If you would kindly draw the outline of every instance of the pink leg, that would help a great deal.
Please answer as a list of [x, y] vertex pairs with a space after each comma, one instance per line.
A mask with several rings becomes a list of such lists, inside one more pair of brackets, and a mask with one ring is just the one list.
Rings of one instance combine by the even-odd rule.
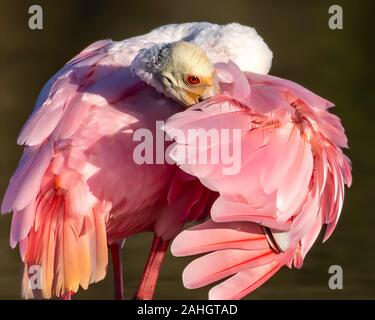
[[59, 298], [62, 300], [71, 300], [73, 295], [74, 295], [74, 292], [69, 292], [64, 294]]
[[123, 284], [122, 262], [121, 255], [121, 245], [117, 243], [115, 243], [110, 245], [112, 260], [114, 279], [114, 291], [115, 299], [118, 300], [122, 300], [124, 291]]
[[151, 249], [149, 255], [142, 277], [140, 284], [138, 288], [134, 297], [135, 300], [152, 300], [160, 270], [165, 257], [165, 256], [170, 240], [163, 240], [162, 238], [155, 235], [153, 241]]

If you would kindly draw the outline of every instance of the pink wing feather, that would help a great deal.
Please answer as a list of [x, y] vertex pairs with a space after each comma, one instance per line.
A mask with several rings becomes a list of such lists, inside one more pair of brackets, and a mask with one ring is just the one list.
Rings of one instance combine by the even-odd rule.
[[[105, 40], [91, 45], [72, 60], [49, 81], [43, 89], [32, 114], [19, 135], [18, 143], [26, 146], [19, 165], [11, 180], [2, 204], [2, 213], [13, 211], [10, 245], [14, 248], [19, 242], [21, 255], [24, 265], [23, 297], [47, 297], [58, 296], [71, 291], [76, 292], [79, 287], [87, 288], [88, 284], [102, 279], [106, 273], [108, 256], [107, 243], [121, 240], [139, 232], [148, 230], [152, 227], [159, 236], [173, 237], [185, 222], [206, 217], [208, 208], [217, 195], [206, 188], [195, 178], [168, 164], [139, 166], [134, 160], [133, 152], [139, 143], [132, 138], [135, 130], [148, 128], [156, 136], [155, 122], [164, 120], [182, 109], [179, 104], [159, 93], [132, 73], [129, 64], [145, 42], [133, 40], [131, 48]], [[43, 287], [39, 290], [30, 290], [28, 268], [34, 264], [43, 268]]]
[[[106, 275], [107, 261], [107, 237], [124, 238], [125, 234], [115, 234], [118, 229], [107, 223], [112, 207], [120, 207], [122, 203], [133, 206], [122, 211], [134, 212], [158, 202], [166, 187], [165, 183], [175, 170], [165, 165], [156, 170], [151, 166], [144, 168], [144, 172], [156, 172], [152, 175], [146, 175], [145, 186], [136, 186], [132, 177], [137, 167], [132, 158], [133, 145], [132, 132], [138, 128], [155, 127], [155, 121], [165, 119], [181, 108], [177, 104], [157, 93], [132, 73], [129, 67], [130, 60], [123, 48], [107, 40], [91, 45], [72, 60], [50, 80], [42, 90], [32, 114], [19, 135], [18, 143], [26, 146], [24, 153], [3, 200], [1, 209], [3, 213], [14, 211], [10, 239], [12, 248], [20, 243], [21, 256], [25, 265], [23, 285], [23, 296], [28, 297], [40, 296], [44, 297], [59, 296], [69, 291], [77, 292], [79, 285], [86, 289], [88, 284], [102, 279]], [[28, 269], [32, 264], [43, 268], [43, 286], [39, 291], [30, 289]], [[203, 194], [209, 195], [209, 191], [201, 186], [199, 194], [192, 194], [187, 206], [184, 220], [188, 220], [197, 206], [203, 206], [197, 199]], [[126, 200], [128, 196], [138, 200], [134, 204]], [[138, 222], [127, 229], [136, 232]], [[197, 216], [205, 208], [197, 208]], [[145, 217], [152, 224], [154, 217]], [[133, 196], [139, 193], [145, 198]]]
[[[33, 113], [23, 128], [18, 139], [19, 144], [25, 145], [25, 150], [17, 169], [11, 180], [0, 209], [4, 213], [13, 211], [10, 243], [13, 248], [20, 242], [21, 256], [25, 264], [23, 287], [23, 296], [28, 297], [41, 296], [46, 297], [59, 296], [68, 291], [77, 291], [79, 285], [87, 288], [88, 283], [97, 281], [104, 277], [107, 263], [107, 254], [104, 219], [104, 211], [100, 209], [100, 202], [92, 196], [85, 185], [82, 175], [62, 159], [64, 145], [69, 145], [69, 138], [73, 136], [81, 125], [93, 104], [88, 99], [84, 100], [83, 88], [88, 89], [92, 83], [102, 80], [96, 73], [101, 63], [111, 58], [108, 54], [108, 48], [112, 46], [112, 41], [101, 41], [90, 46], [73, 59], [46, 84], [39, 96]], [[30, 290], [28, 267], [36, 264], [42, 268], [43, 285], [40, 291]], [[72, 151], [71, 156], [85, 161], [82, 153]], [[82, 203], [87, 203], [86, 207], [82, 208]], [[80, 203], [78, 211], [76, 201]]]
[[[210, 299], [238, 299], [254, 290], [284, 265], [301, 267], [305, 256], [315, 241], [323, 225], [327, 224], [325, 239], [330, 236], [337, 223], [344, 199], [344, 185], [351, 185], [350, 161], [339, 148], [347, 146], [347, 140], [339, 119], [327, 111], [333, 104], [291, 81], [267, 75], [261, 75], [248, 72], [242, 73], [232, 62], [218, 66], [219, 78], [225, 82], [222, 86], [223, 93], [170, 118], [165, 127], [166, 132], [175, 139], [176, 143], [170, 154], [180, 168], [199, 178], [204, 185], [220, 194], [212, 207], [211, 216], [214, 222], [207, 222], [182, 232], [173, 243], [172, 250], [175, 255], [185, 255], [215, 251], [192, 262], [185, 270], [183, 278], [186, 287], [199, 287], [221, 279], [232, 274], [236, 274], [210, 291]], [[207, 163], [200, 162], [198, 156], [203, 153], [220, 152], [225, 148], [233, 147], [237, 144], [241, 148], [233, 149], [239, 158], [240, 170], [233, 174], [224, 174], [225, 162], [211, 163], [209, 156]], [[200, 140], [187, 137], [190, 128], [197, 129], [238, 130], [241, 134], [235, 140], [234, 135], [202, 145]], [[264, 261], [263, 253], [255, 245], [249, 249], [243, 246], [253, 244], [250, 240], [257, 235], [269, 240], [269, 235], [258, 224], [271, 229], [273, 240], [279, 247], [277, 252], [271, 250], [269, 242], [270, 261]], [[248, 230], [239, 226], [257, 227], [260, 231]], [[247, 265], [250, 258], [260, 262]], [[248, 89], [243, 82], [244, 75], [248, 82]], [[236, 243], [238, 251], [234, 250]], [[178, 131], [185, 133], [178, 135]]]

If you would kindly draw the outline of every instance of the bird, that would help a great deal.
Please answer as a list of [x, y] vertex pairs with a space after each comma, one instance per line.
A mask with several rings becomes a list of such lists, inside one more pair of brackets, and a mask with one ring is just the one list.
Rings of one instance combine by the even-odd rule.
[[[197, 178], [186, 173], [177, 166], [166, 161], [139, 164], [133, 155], [140, 142], [134, 137], [139, 130], [148, 130], [154, 137], [163, 130], [155, 126], [156, 122], [163, 121], [188, 107], [217, 95], [220, 85], [216, 73], [215, 63], [233, 61], [244, 70], [267, 74], [271, 66], [272, 53], [255, 29], [235, 23], [220, 25], [203, 22], [164, 25], [146, 34], [121, 41], [101, 40], [90, 45], [71, 60], [49, 80], [40, 92], [31, 115], [20, 132], [17, 143], [23, 147], [23, 153], [4, 196], [1, 207], [1, 213], [13, 212], [9, 244], [14, 249], [18, 244], [24, 269], [22, 279], [22, 298], [54, 298], [70, 299], [80, 288], [87, 289], [90, 284], [100, 281], [106, 276], [108, 264], [108, 251], [111, 251], [115, 285], [115, 299], [123, 299], [123, 288], [121, 252], [125, 240], [141, 232], [154, 232], [154, 239], [135, 299], [152, 299], [161, 265], [171, 239], [179, 233], [186, 221], [204, 219], [218, 194], [205, 187]], [[39, 282], [34, 283], [34, 270], [41, 270]], [[156, 140], [144, 146], [151, 149], [154, 156]]]
[[[328, 111], [334, 104], [294, 82], [267, 74], [261, 74], [243, 70], [233, 61], [216, 65], [221, 85], [221, 93], [170, 117], [163, 128], [175, 141], [170, 155], [182, 170], [196, 177], [209, 189], [220, 194], [211, 207], [209, 219], [182, 232], [173, 241], [171, 251], [176, 256], [201, 255], [186, 266], [182, 276], [185, 287], [191, 289], [198, 288], [218, 282], [209, 292], [209, 299], [228, 300], [243, 298], [265, 282], [284, 266], [301, 268], [305, 258], [323, 228], [325, 229], [323, 242], [329, 238], [337, 225], [344, 201], [345, 185], [350, 186], [352, 182], [350, 159], [341, 150], [347, 147], [347, 138], [340, 119]], [[239, 169], [228, 173], [223, 162], [199, 161], [199, 156], [222, 151], [228, 145], [234, 145], [233, 154], [238, 157]], [[228, 135], [226, 139], [207, 140], [206, 145], [189, 137], [188, 130], [199, 129], [238, 130], [239, 135]]]

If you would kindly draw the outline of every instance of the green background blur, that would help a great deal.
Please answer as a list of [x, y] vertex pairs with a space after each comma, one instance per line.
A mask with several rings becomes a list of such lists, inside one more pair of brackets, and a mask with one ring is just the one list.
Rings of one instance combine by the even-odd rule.
[[[370, 1], [242, 1], [238, 0], [212, 1], [195, 0], [173, 1], [143, 1], [139, 0], [123, 1], [1, 1], [0, 6], [0, 194], [1, 198], [22, 151], [15, 141], [20, 128], [27, 118], [40, 89], [52, 75], [77, 53], [94, 41], [107, 38], [118, 40], [145, 33], [159, 25], [195, 21], [205, 21], [222, 24], [236, 22], [255, 27], [273, 51], [274, 57], [271, 73], [298, 82], [337, 104], [333, 111], [342, 118], [349, 138], [350, 148], [347, 152], [353, 162], [354, 184], [347, 194], [341, 220], [334, 234], [326, 244], [317, 243], [308, 256], [302, 270], [282, 270], [248, 298], [253, 299], [306, 299], [344, 299], [375, 298], [375, 269], [374, 160], [374, 67], [374, 9]], [[20, 260], [18, 250], [11, 250], [8, 245], [10, 215], [0, 217], [0, 299], [19, 299]], [[161, 274], [156, 299], [206, 299], [208, 289], [185, 290], [180, 282], [183, 268], [190, 259], [175, 258], [169, 255]], [[126, 298], [132, 297], [146, 258], [152, 235], [144, 234], [128, 240], [123, 257], [124, 263]], [[80, 291], [75, 298], [82, 299], [112, 299], [112, 277], [110, 269], [107, 278], [102, 282], [92, 285], [88, 291]], [[342, 5], [344, 13], [344, 30], [333, 31], [328, 28], [328, 7], [333, 4]], [[44, 29], [32, 31], [28, 27], [28, 9], [31, 4], [40, 4], [44, 12]], [[341, 265], [344, 271], [344, 289], [332, 291], [328, 287], [328, 267], [335, 264]]]

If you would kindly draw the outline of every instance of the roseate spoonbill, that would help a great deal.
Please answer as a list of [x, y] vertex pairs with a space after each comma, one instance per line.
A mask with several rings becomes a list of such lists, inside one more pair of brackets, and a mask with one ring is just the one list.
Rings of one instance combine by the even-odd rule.
[[185, 151], [196, 150], [195, 156], [213, 151], [235, 142], [230, 139], [203, 145], [192, 139], [186, 141], [187, 134], [176, 138], [176, 144], [171, 151], [171, 155], [183, 170], [199, 178], [203, 185], [221, 194], [212, 206], [210, 219], [179, 234], [172, 243], [172, 253], [177, 256], [209, 253], [191, 262], [184, 270], [183, 281], [186, 288], [197, 288], [230, 277], [209, 291], [209, 299], [239, 299], [258, 287], [284, 266], [300, 268], [307, 253], [317, 238], [323, 226], [326, 225], [324, 241], [331, 235], [337, 224], [344, 200], [344, 185], [350, 186], [352, 181], [350, 160], [344, 155], [341, 148], [347, 147], [347, 139], [339, 118], [327, 111], [333, 104], [293, 82], [272, 76], [242, 71], [233, 62], [217, 65], [220, 83], [225, 83], [225, 92], [207, 100], [171, 117], [164, 128], [172, 137], [176, 129], [185, 131], [196, 128], [217, 129], [237, 129], [241, 131], [241, 168], [238, 174], [226, 175], [222, 173], [223, 165], [190, 161], [194, 154]]
[[[153, 231], [155, 237], [136, 298], [148, 300], [152, 297], [159, 270], [169, 241], [178, 232], [185, 221], [202, 217], [215, 195], [199, 183], [198, 179], [185, 174], [175, 166], [167, 164], [137, 165], [133, 158], [133, 151], [137, 143], [133, 140], [133, 133], [138, 129], [148, 129], [155, 133], [155, 121], [164, 120], [185, 107], [215, 95], [219, 89], [213, 63], [233, 60], [245, 70], [267, 74], [271, 64], [272, 53], [254, 29], [236, 24], [221, 26], [205, 23], [189, 23], [161, 27], [145, 35], [118, 42], [105, 40], [94, 43], [66, 64], [42, 89], [32, 114], [19, 135], [18, 144], [25, 146], [21, 160], [5, 194], [1, 209], [3, 213], [13, 211], [10, 241], [12, 249], [19, 243], [21, 257], [24, 264], [23, 296], [49, 298], [53, 296], [69, 298], [70, 293], [105, 278], [107, 264], [107, 244], [111, 247], [115, 278], [115, 296], [122, 299], [122, 271], [119, 251], [124, 239], [142, 231]], [[29, 267], [41, 267], [42, 282], [35, 288], [31, 288]]]

